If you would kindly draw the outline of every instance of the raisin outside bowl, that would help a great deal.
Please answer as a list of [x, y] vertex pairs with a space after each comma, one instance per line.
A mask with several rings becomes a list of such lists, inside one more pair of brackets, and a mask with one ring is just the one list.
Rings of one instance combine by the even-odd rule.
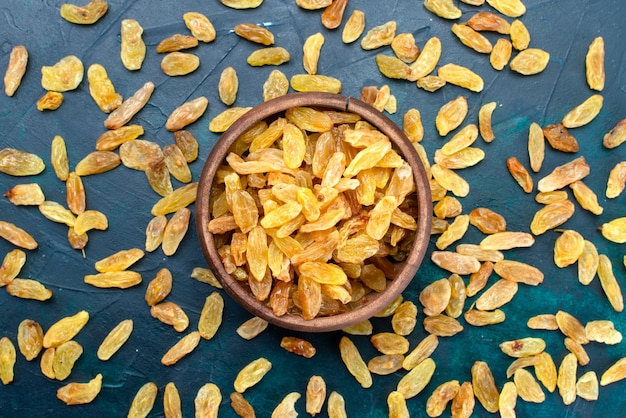
[[[322, 93], [294, 93], [265, 102], [255, 107], [242, 116], [223, 133], [214, 146], [203, 168], [198, 187], [196, 205], [196, 222], [201, 248], [207, 261], [226, 292], [249, 312], [266, 320], [271, 324], [291, 330], [309, 332], [322, 332], [338, 330], [371, 318], [397, 298], [413, 279], [426, 253], [430, 237], [432, 214], [431, 194], [428, 179], [423, 165], [413, 146], [400, 129], [390, 119], [374, 108], [357, 99], [336, 94]], [[227, 272], [215, 242], [223, 242], [222, 237], [212, 234], [208, 227], [211, 218], [212, 198], [216, 195], [212, 192], [219, 170], [224, 168], [232, 145], [242, 134], [258, 121], [271, 121], [284, 114], [286, 110], [294, 107], [310, 107], [315, 109], [355, 113], [388, 137], [394, 149], [412, 169], [415, 191], [410, 195], [413, 203], [411, 210], [417, 223], [409, 249], [403, 256], [403, 260], [391, 262], [387, 256], [385, 264], [392, 267], [392, 277], [387, 273], [386, 289], [378, 292], [370, 291], [356, 303], [346, 305], [344, 311], [326, 316], [319, 315], [311, 319], [304, 319], [293, 305], [285, 315], [277, 316], [268, 305], [269, 296], [265, 301], [256, 300], [245, 281], [239, 281]], [[262, 219], [262, 208], [259, 208], [259, 220]], [[293, 274], [294, 280], [298, 277]]]

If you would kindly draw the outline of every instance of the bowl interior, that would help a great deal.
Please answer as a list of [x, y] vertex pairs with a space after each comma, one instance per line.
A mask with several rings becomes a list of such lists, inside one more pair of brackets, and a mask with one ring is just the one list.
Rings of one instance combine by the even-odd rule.
[[[370, 318], [390, 304], [408, 285], [415, 275], [424, 257], [430, 237], [432, 210], [431, 195], [428, 179], [422, 163], [413, 146], [403, 133], [390, 119], [374, 108], [357, 99], [336, 94], [322, 93], [293, 93], [261, 104], [245, 114], [224, 133], [215, 144], [204, 166], [199, 182], [196, 205], [196, 222], [201, 247], [205, 257], [227, 293], [252, 314], [260, 317], [277, 326], [298, 331], [319, 332], [338, 330]], [[415, 235], [413, 247], [404, 261], [397, 264], [397, 276], [392, 280], [388, 280], [385, 292], [367, 294], [367, 302], [356, 308], [343, 313], [306, 320], [296, 314], [275, 315], [270, 307], [259, 301], [236, 280], [227, 273], [218, 253], [213, 235], [207, 230], [210, 219], [210, 197], [213, 180], [230, 147], [236, 139], [257, 121], [272, 118], [290, 108], [299, 106], [306, 106], [355, 113], [389, 137], [392, 143], [412, 168], [417, 195], [418, 207], [418, 228]]]

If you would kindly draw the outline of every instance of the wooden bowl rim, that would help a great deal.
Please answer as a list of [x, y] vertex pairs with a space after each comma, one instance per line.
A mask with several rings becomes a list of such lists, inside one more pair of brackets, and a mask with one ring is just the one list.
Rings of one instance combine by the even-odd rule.
[[[429, 243], [432, 218], [432, 202], [429, 182], [423, 165], [413, 146], [405, 135], [390, 119], [374, 108], [357, 99], [337, 94], [314, 92], [316, 93], [292, 93], [263, 103], [253, 108], [242, 116], [221, 135], [208, 156], [201, 174], [198, 187], [196, 205], [196, 224], [201, 248], [206, 259], [226, 293], [252, 314], [262, 318], [273, 324], [290, 330], [308, 332], [324, 332], [338, 330], [370, 318], [385, 308], [407, 287], [414, 277], [425, 255]], [[317, 107], [340, 111], [356, 113], [387, 135], [412, 168], [417, 191], [419, 220], [413, 247], [395, 279], [388, 282], [387, 290], [380, 293], [373, 292], [367, 296], [369, 300], [362, 306], [344, 313], [307, 320], [296, 314], [288, 314], [278, 317], [265, 303], [257, 301], [244, 287], [225, 271], [218, 253], [213, 236], [208, 230], [210, 207], [209, 200], [212, 182], [232, 143], [251, 126], [258, 121], [265, 120], [290, 108], [300, 106]]]

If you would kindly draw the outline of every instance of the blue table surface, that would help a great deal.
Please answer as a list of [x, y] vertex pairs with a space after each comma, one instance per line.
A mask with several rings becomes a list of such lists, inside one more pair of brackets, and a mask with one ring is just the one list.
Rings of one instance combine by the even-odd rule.
[[[499, 72], [491, 68], [487, 57], [464, 47], [451, 32], [451, 22], [431, 14], [419, 0], [350, 1], [343, 22], [356, 8], [366, 12], [366, 30], [391, 20], [397, 21], [397, 33], [411, 32], [421, 47], [430, 36], [440, 37], [443, 47], [440, 65], [451, 62], [467, 66], [482, 76], [486, 87], [478, 94], [449, 84], [433, 94], [417, 88], [413, 82], [387, 79], [378, 72], [374, 58], [377, 53], [391, 54], [390, 46], [366, 52], [356, 43], [348, 45], [341, 43], [341, 29], [329, 30], [320, 25], [320, 11], [304, 11], [291, 0], [267, 0], [255, 10], [233, 10], [216, 1], [110, 1], [108, 13], [93, 26], [77, 26], [59, 17], [60, 0], [30, 1], [4, 0], [0, 6], [0, 67], [5, 69], [13, 45], [25, 45], [29, 52], [28, 70], [15, 96], [0, 95], [0, 148], [13, 147], [40, 155], [48, 166], [40, 176], [21, 178], [0, 174], [0, 193], [19, 183], [38, 182], [49, 200], [65, 203], [65, 185], [55, 177], [50, 162], [50, 140], [58, 134], [66, 140], [71, 168], [93, 149], [105, 116], [90, 97], [86, 77], [76, 90], [66, 93], [63, 105], [54, 112], [39, 112], [35, 104], [43, 94], [40, 69], [67, 55], [77, 55], [87, 67], [95, 62], [104, 65], [118, 92], [127, 97], [149, 80], [157, 86], [147, 106], [132, 121], [145, 127], [144, 138], [167, 146], [174, 138], [164, 127], [168, 115], [179, 105], [202, 94], [210, 100], [206, 114], [188, 128], [200, 142], [199, 159], [190, 165], [195, 181], [218, 135], [208, 130], [209, 121], [227, 107], [218, 100], [217, 84], [222, 70], [230, 65], [238, 71], [240, 86], [235, 106], [253, 106], [262, 102], [262, 84], [274, 67], [250, 68], [245, 58], [259, 46], [239, 38], [232, 30], [239, 22], [265, 25], [291, 54], [291, 61], [278, 68], [288, 76], [302, 72], [302, 44], [308, 36], [320, 31], [325, 37], [317, 72], [342, 80], [343, 94], [358, 97], [363, 86], [388, 84], [398, 103], [397, 113], [388, 116], [401, 126], [403, 113], [415, 106], [421, 113], [426, 134], [422, 143], [431, 159], [445, 141], [435, 130], [434, 118], [441, 105], [463, 94], [470, 104], [466, 123], [477, 121], [478, 109], [487, 102], [497, 102], [492, 122], [496, 138], [492, 143], [475, 142], [487, 155], [477, 166], [459, 172], [470, 183], [471, 193], [461, 200], [464, 214], [478, 207], [487, 207], [505, 216], [510, 231], [527, 231], [535, 211], [542, 207], [533, 200], [537, 189], [526, 195], [507, 172], [505, 160], [514, 155], [528, 168], [527, 135], [531, 121], [544, 125], [560, 121], [567, 112], [594, 93], [585, 82], [585, 55], [589, 44], [596, 36], [604, 36], [606, 52], [606, 80], [603, 110], [589, 125], [572, 130], [581, 148], [575, 155], [547, 149], [542, 171], [532, 174], [535, 183], [557, 166], [583, 155], [592, 167], [585, 183], [595, 191], [605, 211], [596, 217], [576, 204], [575, 215], [560, 228], [577, 230], [611, 260], [619, 285], [626, 288], [625, 245], [606, 241], [597, 229], [605, 222], [626, 215], [626, 194], [611, 200], [604, 195], [609, 169], [626, 159], [626, 144], [611, 150], [602, 147], [602, 136], [626, 115], [626, 58], [623, 38], [626, 4], [621, 0], [524, 0], [528, 11], [520, 18], [531, 33], [531, 45], [550, 52], [549, 66], [541, 74], [525, 77], [506, 68]], [[195, 351], [172, 367], [161, 366], [160, 358], [182, 335], [151, 317], [144, 299], [146, 286], [160, 268], [168, 267], [175, 278], [170, 300], [177, 303], [188, 313], [192, 329], [197, 322], [205, 297], [216, 289], [190, 278], [193, 267], [206, 267], [193, 224], [175, 255], [169, 258], [157, 249], [132, 267], [143, 276], [143, 284], [129, 289], [98, 289], [83, 283], [83, 277], [94, 272], [94, 262], [119, 250], [143, 246], [150, 209], [159, 197], [148, 185], [144, 173], [121, 166], [110, 172], [84, 178], [88, 207], [107, 214], [109, 230], [90, 232], [84, 255], [68, 246], [65, 226], [46, 220], [36, 207], [19, 207], [0, 197], [0, 218], [32, 232], [40, 247], [30, 252], [19, 276], [39, 280], [54, 293], [46, 303], [19, 299], [0, 293], [0, 334], [16, 342], [17, 326], [25, 318], [36, 320], [45, 330], [62, 317], [87, 309], [91, 320], [75, 338], [85, 349], [65, 383], [43, 377], [38, 359], [28, 363], [18, 351], [14, 383], [0, 387], [0, 416], [59, 417], [125, 416], [138, 388], [151, 380], [159, 386], [159, 395], [150, 416], [163, 416], [163, 388], [173, 381], [180, 391], [184, 416], [194, 416], [193, 398], [204, 383], [216, 383], [223, 395], [219, 416], [235, 416], [228, 399], [237, 371], [260, 355], [272, 361], [272, 369], [259, 384], [244, 393], [260, 417], [267, 417], [287, 392], [300, 392], [296, 410], [306, 416], [304, 394], [309, 377], [320, 374], [329, 388], [345, 396], [348, 417], [380, 417], [388, 415], [386, 399], [406, 371], [373, 378], [373, 387], [364, 390], [347, 371], [339, 356], [338, 343], [343, 333], [302, 334], [271, 327], [252, 341], [243, 341], [234, 330], [251, 315], [225, 295], [224, 321], [215, 338], [201, 342]], [[464, 332], [444, 339], [432, 356], [438, 366], [431, 382], [422, 393], [406, 402], [413, 417], [425, 416], [425, 401], [439, 384], [451, 380], [470, 381], [470, 368], [476, 360], [488, 361], [499, 389], [507, 380], [505, 370], [512, 361], [498, 347], [502, 341], [525, 337], [543, 337], [557, 366], [567, 353], [561, 332], [530, 330], [525, 324], [530, 316], [564, 310], [582, 320], [610, 319], [621, 332], [626, 332], [626, 320], [609, 305], [597, 278], [588, 287], [578, 283], [576, 265], [558, 269], [553, 262], [553, 244], [559, 233], [548, 230], [531, 248], [507, 251], [506, 258], [530, 263], [545, 272], [545, 282], [536, 287], [522, 285], [512, 302], [502, 308], [508, 318], [502, 324], [476, 329], [460, 318]], [[165, 36], [187, 32], [181, 16], [189, 10], [208, 15], [217, 30], [216, 41], [192, 49], [202, 60], [198, 71], [183, 77], [169, 77], [162, 73], [155, 47]], [[547, 392], [544, 404], [531, 404], [518, 399], [517, 416], [558, 417], [626, 416], [625, 381], [600, 388], [599, 400], [590, 403], [580, 398], [566, 407], [558, 393]], [[120, 21], [132, 17], [142, 24], [148, 53], [140, 71], [126, 71], [120, 60]], [[403, 297], [420, 307], [418, 326], [408, 338], [412, 348], [426, 336], [418, 295], [426, 284], [449, 275], [429, 261], [437, 236], [432, 237], [428, 255]], [[70, 381], [85, 382], [100, 372], [103, 376], [103, 389], [91, 404], [67, 407], [56, 396], [56, 390]], [[122, 349], [107, 363], [96, 359], [97, 346], [112, 327], [128, 317], [134, 320], [134, 332]], [[624, 343], [613, 346], [591, 343], [586, 346], [591, 363], [578, 369], [578, 376], [593, 369], [599, 376], [615, 361], [625, 356]], [[313, 343], [318, 353], [309, 360], [279, 348], [281, 337], [297, 335]], [[352, 337], [366, 361], [378, 354], [366, 336]], [[466, 20], [477, 11], [494, 11], [489, 5], [471, 6], [456, 1]], [[471, 226], [461, 243], [478, 243], [484, 235]], [[390, 331], [390, 318], [374, 318], [374, 332]], [[492, 416], [477, 402], [473, 417]], [[2, 239], [0, 257], [16, 248]]]

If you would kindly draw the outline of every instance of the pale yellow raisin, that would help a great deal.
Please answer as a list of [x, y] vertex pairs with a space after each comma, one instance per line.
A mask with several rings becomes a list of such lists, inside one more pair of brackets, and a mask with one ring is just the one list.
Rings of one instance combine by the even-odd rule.
[[564, 230], [556, 240], [554, 246], [554, 260], [557, 267], [562, 268], [575, 263], [580, 257], [584, 248], [584, 239], [581, 234], [573, 230]]
[[573, 353], [569, 353], [564, 358], [558, 370], [557, 386], [558, 386], [560, 394], [565, 405], [570, 405], [576, 400], [576, 384], [577, 358]]
[[163, 411], [166, 418], [182, 418], [181, 401], [180, 396], [178, 390], [176, 386], [173, 382], [168, 382], [165, 387], [163, 398]]
[[532, 329], [556, 330], [559, 329], [556, 319], [556, 316], [553, 314], [539, 314], [528, 319], [527, 326]]
[[511, 61], [509, 65], [512, 70], [523, 75], [533, 75], [542, 72], [548, 65], [550, 57], [550, 53], [538, 48], [528, 48], [519, 52]]
[[382, 54], [376, 54], [376, 63], [378, 67], [380, 72], [384, 75], [389, 78], [398, 79], [407, 79], [411, 71], [409, 66], [404, 62], [398, 58]]
[[391, 48], [396, 56], [403, 61], [410, 64], [416, 60], [420, 53], [420, 49], [416, 44], [415, 39], [412, 33], [403, 33], [395, 36], [391, 44]]
[[121, 23], [121, 32], [120, 30], [121, 43], [120, 56], [123, 64], [126, 69], [133, 71], [139, 70], [141, 67], [145, 58], [146, 52], [146, 46], [142, 38], [143, 29], [139, 22], [134, 19], [123, 19]]
[[61, 5], [60, 12], [61, 17], [69, 22], [84, 25], [88, 25], [96, 23], [108, 10], [108, 3], [103, 0], [91, 0], [82, 6], [66, 3]]
[[562, 123], [565, 128], [576, 128], [590, 123], [600, 112], [603, 106], [603, 97], [599, 94], [594, 94], [587, 99], [582, 103], [571, 110], [562, 118]]
[[442, 66], [438, 69], [438, 75], [448, 83], [462, 87], [474, 92], [481, 92], [484, 86], [484, 81], [479, 75], [468, 68], [463, 66], [451, 63], [449, 63]]
[[206, 16], [198, 12], [188, 12], [183, 15], [183, 19], [185, 24], [195, 38], [196, 37], [200, 41], [205, 43], [212, 42], [216, 36], [216, 32], [214, 26]]
[[26, 359], [26, 360], [30, 361], [36, 358], [43, 348], [43, 331], [40, 324], [30, 319], [25, 319], [18, 325], [17, 342], [19, 350]]
[[608, 177], [606, 191], [605, 193], [606, 197], [612, 199], [618, 197], [623, 192], [626, 185], [626, 162], [619, 162], [612, 168], [610, 172]]
[[89, 319], [89, 315], [87, 311], [80, 311], [74, 315], [62, 318], [56, 322], [45, 332], [43, 340], [43, 348], [57, 347], [63, 343], [71, 340], [77, 335], [87, 322]]
[[519, 161], [516, 157], [509, 157], [506, 162], [507, 168], [509, 172], [514, 179], [526, 193], [532, 192], [534, 185], [533, 180], [529, 173], [526, 169]]
[[10, 283], [6, 285], [6, 290], [10, 295], [24, 299], [29, 299], [43, 301], [50, 299], [52, 296], [52, 292], [48, 289], [40, 282], [35, 280], [15, 278]]
[[424, 7], [431, 12], [438, 16], [443, 18], [452, 20], [460, 18], [462, 14], [461, 10], [455, 6], [452, 0], [424, 0]]
[[11, 148], [0, 149], [0, 172], [13, 176], [27, 176], [36, 175], [42, 172], [45, 168], [45, 164], [41, 158], [34, 154]]
[[73, 55], [69, 55], [60, 60], [52, 66], [43, 66], [41, 69], [42, 74], [41, 85], [46, 90], [60, 92], [68, 91], [76, 89], [82, 81], [84, 74], [84, 68], [81, 60], [77, 57]]
[[436, 67], [440, 59], [442, 48], [440, 39], [436, 37], [430, 37], [425, 43], [418, 57], [410, 66], [411, 73], [408, 78], [409, 81], [416, 81], [430, 74]]
[[438, 112], [435, 121], [437, 129], [440, 135], [444, 136], [458, 127], [459, 127], [465, 118], [468, 112], [468, 107], [467, 98], [464, 96], [458, 96], [458, 97], [448, 102], [441, 107]]
[[499, 346], [501, 350], [506, 354], [514, 358], [534, 356], [544, 351], [546, 344], [544, 340], [540, 338], [530, 337], [502, 342]]
[[96, 262], [95, 265], [95, 269], [100, 272], [117, 271], [125, 270], [133, 264], [143, 258], [144, 252], [136, 247], [128, 250], [122, 250]]
[[288, 93], [287, 92], [289, 88], [289, 81], [285, 75], [281, 71], [277, 70], [273, 70], [269, 75], [267, 79], [263, 85], [263, 96], [264, 102], [278, 97], [283, 96]]
[[303, 66], [305, 70], [308, 74], [317, 74], [318, 61], [320, 56], [321, 49], [324, 43], [325, 39], [321, 32], [317, 32], [306, 39], [303, 46]]
[[313, 416], [321, 412], [324, 402], [326, 398], [326, 384], [324, 380], [321, 376], [313, 375], [308, 381], [305, 395], [306, 399], [306, 412]]
[[404, 356], [400, 354], [393, 354], [391, 355], [382, 355], [374, 357], [369, 361], [367, 365], [370, 372], [379, 375], [388, 375], [394, 373], [402, 368], [402, 364]]
[[586, 75], [587, 83], [592, 90], [602, 91], [604, 88], [606, 75], [605, 74], [605, 68], [604, 64], [605, 54], [604, 40], [602, 36], [597, 36], [589, 45], [585, 60], [586, 68]]
[[620, 145], [626, 141], [626, 119], [621, 119], [603, 138], [603, 145], [607, 148], [611, 149], [616, 147]]
[[389, 392], [387, 399], [387, 403], [389, 411], [387, 416], [390, 418], [404, 418], [409, 417], [409, 412], [406, 404], [406, 400], [400, 392], [396, 391]]
[[166, 352], [161, 359], [161, 364], [168, 366], [172, 365], [176, 363], [182, 358], [192, 352], [198, 345], [201, 339], [199, 331], [194, 331], [183, 337]]
[[189, 74], [195, 71], [200, 65], [200, 58], [194, 54], [177, 51], [171, 52], [164, 56], [160, 65], [162, 72], [169, 76], [180, 76]]
[[255, 51], [250, 54], [247, 59], [248, 64], [251, 66], [280, 65], [290, 60], [290, 54], [285, 48], [281, 47], [267, 47]]
[[0, 221], [0, 237], [13, 244], [19, 247], [29, 249], [31, 250], [37, 248], [38, 245], [36, 241], [29, 233], [13, 224], [9, 222], [4, 221]]
[[146, 417], [152, 411], [158, 392], [158, 388], [156, 384], [152, 382], [148, 382], [141, 387], [136, 393], [130, 406], [127, 416], [129, 418], [135, 418]]
[[457, 395], [452, 401], [451, 406], [451, 411], [452, 417], [457, 418], [467, 418], [471, 417], [475, 406], [475, 399], [471, 382], [465, 382], [460, 385]]
[[218, 91], [221, 101], [225, 104], [229, 106], [235, 102], [238, 90], [238, 84], [239, 86], [238, 78], [236, 70], [232, 67], [227, 67], [222, 71], [218, 85]]
[[518, 395], [522, 399], [527, 402], [542, 403], [545, 399], [545, 394], [531, 373], [524, 369], [521, 368], [516, 370], [514, 376], [514, 380]]
[[499, 260], [494, 265], [494, 271], [500, 276], [508, 280], [535, 286], [543, 282], [544, 278], [544, 274], [537, 268], [531, 265], [525, 263], [512, 260]]
[[379, 48], [383, 46], [390, 45], [395, 36], [396, 28], [396, 21], [392, 20], [383, 24], [373, 27], [366, 32], [361, 41], [361, 48], [365, 50], [371, 50]]
[[534, 216], [530, 226], [531, 232], [535, 235], [540, 235], [564, 223], [573, 216], [575, 209], [574, 204], [568, 200], [566, 201], [548, 204], [543, 208], [537, 211]]
[[102, 385], [102, 374], [98, 374], [87, 383], [79, 383], [73, 382], [58, 389], [57, 392], [57, 397], [67, 405], [75, 405], [86, 404], [92, 402], [100, 392]]
[[602, 224], [600, 229], [603, 237], [610, 241], [617, 243], [622, 243], [626, 242], [626, 217], [619, 217], [621, 218], [616, 218], [608, 222]]
[[202, 338], [209, 340], [215, 335], [221, 324], [223, 308], [224, 304], [223, 299], [219, 293], [213, 292], [211, 295], [207, 296], [206, 300], [201, 312], [198, 324], [198, 330]]
[[490, 311], [500, 307], [511, 301], [517, 292], [518, 288], [518, 283], [504, 279], [500, 279], [484, 292], [476, 301], [476, 308], [480, 310]]
[[227, 130], [230, 126], [251, 109], [250, 107], [230, 107], [219, 114], [212, 119], [209, 124], [209, 130], [213, 132], [223, 132]]
[[165, 324], [170, 325], [178, 332], [182, 332], [187, 329], [189, 322], [188, 316], [182, 308], [177, 304], [173, 302], [165, 301], [152, 306], [150, 310], [150, 315]]
[[595, 371], [590, 371], [579, 377], [576, 383], [576, 392], [577, 396], [582, 398], [588, 401], [593, 401], [598, 399], [599, 393], [599, 384], [597, 376]]
[[490, 54], [490, 62], [493, 68], [499, 71], [503, 69], [509, 62], [511, 56], [512, 50], [512, 45], [510, 41], [504, 38], [500, 38], [495, 43]]
[[155, 86], [153, 82], [148, 81], [141, 87], [130, 97], [123, 101], [121, 105], [113, 111], [112, 111], [104, 122], [104, 126], [108, 129], [117, 129], [127, 124], [133, 117], [137, 113], [144, 107], [150, 98], [154, 90]]
[[270, 370], [272, 366], [270, 361], [262, 357], [261, 357], [248, 364], [238, 372], [234, 382], [234, 387], [237, 392], [242, 393], [247, 389], [257, 384]]
[[447, 407], [447, 406], [457, 395], [459, 391], [460, 385], [457, 380], [452, 380], [443, 383], [434, 389], [427, 401], [426, 406], [426, 412], [429, 417], [436, 417], [441, 416]]
[[456, 197], [466, 197], [469, 193], [470, 185], [466, 180], [454, 171], [437, 164], [433, 164], [431, 167], [431, 172], [437, 183], [445, 189], [451, 191]]
[[491, 53], [493, 47], [490, 41], [484, 36], [467, 25], [454, 23], [451, 28], [452, 31], [463, 44], [478, 52], [487, 54]]
[[27, 48], [21, 45], [17, 45], [12, 48], [4, 78], [5, 94], [10, 97], [14, 95], [21, 82], [26, 70], [28, 59], [28, 53]]
[[11, 340], [7, 337], [2, 337], [0, 340], [0, 379], [4, 385], [10, 384], [14, 378], [14, 368], [16, 360], [16, 352], [15, 347]]
[[115, 88], [112, 82], [109, 78], [105, 68], [99, 64], [93, 64], [89, 66], [87, 73], [90, 94], [93, 99], [101, 110], [106, 113], [109, 113], [119, 107], [123, 100], [122, 96], [116, 92]]
[[15, 205], [40, 205], [46, 199], [41, 188], [38, 183], [30, 183], [28, 184], [20, 184], [16, 185], [5, 193], [4, 196], [8, 198], [11, 203]]
[[207, 383], [199, 389], [194, 400], [195, 414], [198, 417], [217, 418], [222, 398], [221, 392], [218, 386], [213, 383]]
[[37, 108], [39, 111], [50, 110], [56, 110], [62, 105], [64, 98], [63, 94], [59, 92], [47, 91], [37, 102]]
[[613, 322], [608, 320], [597, 320], [593, 321], [589, 321], [585, 326], [585, 334], [589, 340], [611, 345], [618, 344], [622, 341], [622, 334], [614, 328]]
[[73, 227], [76, 234], [80, 235], [93, 229], [102, 230], [108, 229], [108, 219], [104, 213], [94, 210], [86, 210], [77, 216]]
[[79, 176], [84, 176], [103, 173], [113, 169], [121, 164], [121, 159], [117, 153], [109, 151], [95, 151], [90, 153], [76, 164], [75, 171]]
[[345, 336], [341, 338], [339, 346], [342, 360], [348, 370], [360, 384], [363, 388], [367, 388], [371, 387], [372, 383], [371, 375], [356, 346], [349, 338]]
[[55, 376], [56, 379], [61, 381], [66, 379], [70, 375], [75, 363], [82, 354], [83, 353], [83, 349], [81, 345], [75, 341], [68, 341], [56, 347], [55, 354], [52, 365]]
[[480, 262], [475, 257], [459, 254], [449, 251], [434, 251], [431, 255], [431, 260], [440, 267], [452, 273], [456, 273], [461, 275], [470, 274], [476, 272], [480, 269]]
[[174, 254], [178, 248], [188, 229], [191, 212], [188, 208], [184, 207], [177, 210], [167, 223], [163, 235], [163, 240], [161, 244], [161, 247], [165, 255], [170, 256]]
[[348, 44], [356, 41], [360, 37], [363, 32], [365, 28], [365, 16], [363, 12], [357, 9], [355, 9], [350, 16], [347, 21], [342, 32], [342, 42]]
[[137, 272], [126, 270], [121, 271], [108, 272], [91, 275], [84, 275], [84, 282], [93, 286], [101, 288], [118, 288], [125, 289], [140, 284], [142, 280], [141, 274]]
[[487, 0], [488, 4], [501, 13], [506, 16], [514, 18], [522, 16], [526, 12], [526, 8], [521, 0]]
[[616, 312], [622, 312], [624, 307], [623, 298], [621, 289], [613, 271], [612, 264], [609, 258], [604, 254], [600, 254], [597, 273], [602, 287], [611, 305]]
[[625, 357], [618, 360], [609, 367], [601, 376], [601, 380], [600, 383], [602, 387], [607, 385], [626, 378], [626, 357]]
[[476, 326], [483, 326], [492, 325], [504, 322], [506, 318], [505, 314], [502, 310], [496, 309], [492, 311], [482, 311], [474, 309], [470, 309], [464, 313], [464, 317], [465, 321], [471, 325]]
[[173, 35], [164, 39], [157, 45], [156, 50], [157, 53], [165, 53], [183, 50], [196, 47], [198, 44], [198, 39], [194, 36], [178, 34]]
[[489, 412], [494, 413], [498, 412], [499, 404], [499, 393], [494, 380], [493, 375], [487, 363], [482, 361], [476, 361], [471, 368], [472, 382], [472, 386], [476, 397], [483, 407]]
[[122, 321], [111, 330], [107, 335], [98, 348], [97, 352], [97, 356], [100, 360], [105, 361], [110, 359], [122, 346], [129, 338], [133, 330], [133, 319], [128, 319]]
[[176, 189], [170, 194], [157, 201], [151, 210], [152, 215], [156, 216], [169, 214], [175, 212], [182, 207], [186, 207], [195, 201], [198, 184], [197, 182], [193, 182]]
[[435, 281], [427, 286], [420, 292], [419, 299], [424, 308], [424, 313], [429, 316], [434, 316], [443, 312], [448, 305], [451, 295], [451, 284], [447, 279], [443, 278]]
[[588, 285], [594, 278], [598, 269], [599, 257], [596, 246], [591, 242], [587, 240], [584, 240], [583, 249], [577, 261], [578, 279], [581, 284]]
[[500, 395], [498, 404], [499, 408], [499, 413], [502, 418], [516, 418], [515, 408], [517, 401], [518, 393], [515, 382], [507, 381], [503, 386]]
[[443, 314], [432, 316], [430, 316], [424, 319], [423, 324], [424, 328], [428, 333], [436, 335], [440, 337], [449, 337], [460, 333], [463, 329], [463, 327], [458, 320]]
[[248, 23], [242, 23], [234, 26], [234, 32], [243, 38], [252, 42], [259, 43], [267, 46], [274, 44], [274, 35], [266, 28], [262, 26], [257, 25]]
[[398, 383], [396, 390], [406, 399], [412, 398], [418, 395], [429, 383], [436, 369], [436, 365], [433, 359], [429, 357], [418, 364], [402, 377]]
[[96, 149], [99, 151], [112, 151], [118, 148], [123, 143], [136, 139], [144, 133], [143, 127], [139, 125], [127, 125], [117, 129], [109, 130], [99, 136], [96, 142]]
[[342, 89], [342, 84], [340, 80], [336, 78], [324, 75], [310, 74], [294, 74], [290, 80], [290, 85], [295, 91], [302, 92], [315, 92], [340, 93]]
[[69, 173], [69, 169], [67, 153], [66, 147], [64, 139], [60, 136], [56, 135], [53, 139], [51, 145], [51, 163], [56, 175], [61, 181], [65, 181]]
[[489, 235], [480, 242], [480, 248], [487, 250], [506, 250], [514, 248], [527, 247], [531, 247], [535, 242], [534, 237], [530, 234], [525, 232], [511, 231], [504, 231], [502, 232], [497, 232]]
[[276, 407], [272, 412], [271, 418], [283, 418], [281, 417], [290, 418], [294, 418], [299, 414], [296, 412], [295, 405], [296, 401], [301, 397], [300, 393], [296, 392], [291, 392], [286, 395]]
[[198, 120], [205, 112], [208, 106], [208, 98], [202, 96], [189, 101], [174, 109], [168, 118], [165, 126], [167, 130], [172, 131], [180, 130]]

